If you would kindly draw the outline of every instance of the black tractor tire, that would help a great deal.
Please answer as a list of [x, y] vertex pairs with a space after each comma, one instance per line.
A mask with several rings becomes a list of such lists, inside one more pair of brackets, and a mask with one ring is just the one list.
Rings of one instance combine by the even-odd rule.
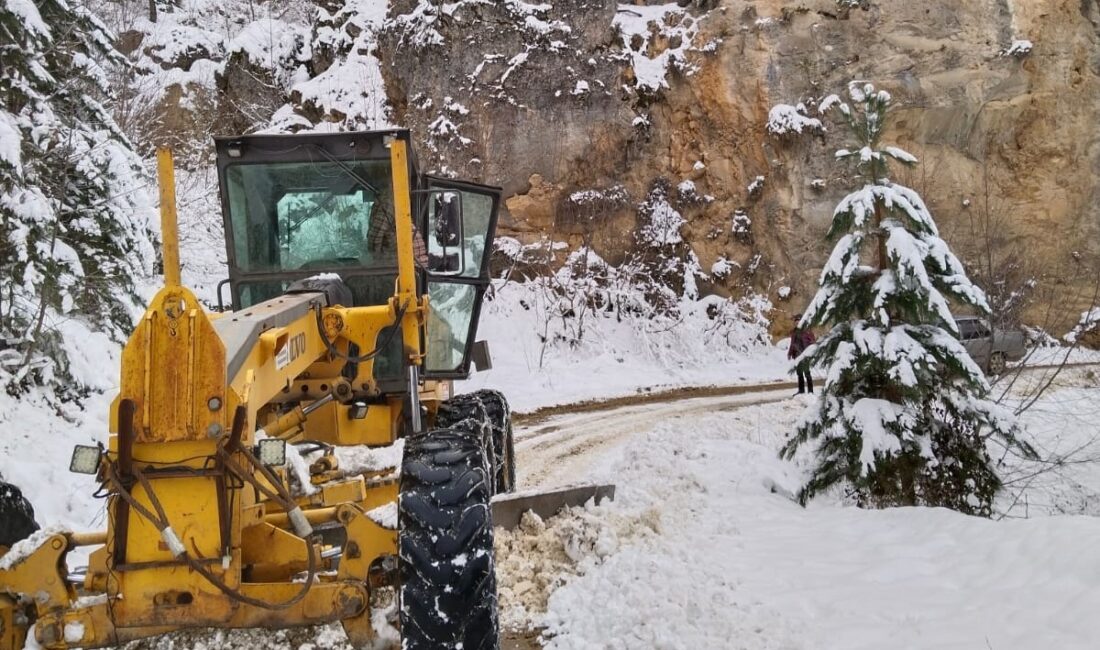
[[22, 493], [18, 487], [0, 480], [0, 546], [9, 547], [26, 538], [39, 529], [32, 506]]
[[438, 429], [406, 438], [399, 497], [400, 616], [404, 650], [497, 650], [499, 642], [496, 583], [495, 579], [489, 466], [481, 426], [470, 417], [447, 429]]
[[493, 494], [512, 493], [516, 488], [516, 470], [513, 428], [510, 407], [507, 400], [500, 391], [486, 389], [456, 396], [441, 405], [437, 419], [440, 426], [449, 427], [468, 417], [488, 424], [487, 441], [492, 447], [490, 455], [493, 469]]

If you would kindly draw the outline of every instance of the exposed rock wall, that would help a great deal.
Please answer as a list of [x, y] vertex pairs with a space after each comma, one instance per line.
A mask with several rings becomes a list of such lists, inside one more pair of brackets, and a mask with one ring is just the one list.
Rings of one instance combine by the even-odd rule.
[[[822, 241], [834, 204], [856, 182], [831, 154], [846, 143], [843, 129], [826, 121], [827, 132], [775, 136], [765, 128], [772, 106], [801, 104], [814, 116], [816, 102], [856, 79], [867, 79], [894, 94], [897, 106], [889, 138], [918, 155], [922, 164], [896, 174], [923, 194], [953, 247], [979, 268], [986, 289], [1009, 293], [1034, 276], [1055, 301], [1059, 318], [1050, 319], [1043, 299], [1028, 312], [1030, 321], [1064, 331], [1075, 313], [1093, 301], [1100, 216], [1100, 0], [868, 0], [858, 9], [839, 9], [835, 0], [683, 0], [668, 4], [621, 4], [608, 0], [451, 0], [369, 0], [358, 2], [271, 0], [260, 7], [228, 0], [198, 13], [163, 14], [159, 23], [136, 22], [145, 32], [128, 31], [117, 17], [121, 45], [138, 57], [144, 81], [164, 91], [136, 95], [159, 106], [146, 126], [129, 127], [135, 140], [165, 139], [183, 147], [208, 143], [208, 133], [257, 128], [308, 128], [323, 120], [345, 129], [376, 126], [382, 119], [414, 129], [428, 167], [503, 186], [507, 197], [502, 231], [528, 243], [546, 236], [576, 246], [588, 241], [609, 262], [624, 257], [641, 225], [638, 207], [657, 183], [671, 188], [670, 201], [687, 221], [681, 232], [707, 272], [717, 260], [730, 272], [715, 274], [701, 289], [729, 295], [753, 286], [794, 313], [808, 299], [829, 246]], [[612, 189], [629, 200], [579, 206], [569, 198], [575, 191]], [[1000, 54], [1016, 39], [1030, 39], [1035, 47], [1023, 57]], [[126, 0], [117, 6], [143, 12], [143, 3]]]
[[[628, 7], [604, 0], [554, 0], [548, 10], [517, 3], [463, 3], [450, 15], [391, 24], [380, 39], [379, 54], [396, 122], [411, 125], [430, 145], [430, 161], [456, 173], [503, 186], [508, 196], [504, 230], [528, 241], [545, 233], [578, 245], [588, 228], [596, 250], [613, 261], [631, 243], [636, 217], [630, 205], [590, 226], [577, 220], [567, 198], [573, 191], [622, 185], [639, 202], [656, 178], [693, 182], [701, 198], [677, 206], [688, 220], [683, 233], [707, 267], [721, 256], [740, 263], [740, 269], [711, 288], [723, 292], [748, 282], [780, 299], [780, 287], [791, 286], [791, 310], [808, 299], [827, 248], [820, 240], [835, 204], [852, 182], [830, 154], [845, 142], [842, 130], [830, 125], [827, 134], [778, 138], [765, 132], [769, 109], [779, 103], [812, 105], [853, 79], [868, 79], [891, 91], [899, 103], [891, 138], [921, 158], [923, 163], [898, 175], [923, 193], [953, 245], [974, 256], [989, 238], [975, 235], [975, 214], [996, 216], [997, 246], [1023, 249], [1052, 275], [1071, 276], [1077, 251], [1086, 261], [1098, 246], [1100, 139], [1100, 5], [1094, 0], [871, 0], [866, 10], [839, 11], [834, 0], [684, 1], [658, 12], [647, 34], [636, 34], [638, 15], [653, 16], [654, 7]], [[1034, 51], [1023, 57], [999, 55], [1015, 38], [1034, 41]], [[428, 3], [394, 0], [389, 15], [412, 17]], [[651, 63], [665, 53], [673, 53], [662, 82], [653, 85]], [[732, 232], [733, 216], [739, 209], [751, 219], [750, 234]], [[1087, 295], [1086, 273], [1071, 281]], [[758, 176], [764, 176], [762, 192], [747, 190]]]

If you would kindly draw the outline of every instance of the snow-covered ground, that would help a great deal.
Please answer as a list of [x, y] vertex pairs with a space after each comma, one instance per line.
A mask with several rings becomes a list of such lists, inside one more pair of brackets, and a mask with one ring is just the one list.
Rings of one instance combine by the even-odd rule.
[[[519, 531], [500, 536], [503, 620], [513, 627], [542, 628], [549, 648], [844, 648], [992, 648], [996, 649], [1093, 648], [1099, 635], [1100, 555], [1091, 550], [1100, 531], [1100, 518], [1055, 512], [1089, 512], [1100, 487], [1100, 407], [1095, 406], [1096, 376], [1082, 370], [1062, 376], [1025, 416], [1033, 440], [1072, 458], [1072, 475], [1044, 472], [1041, 480], [1026, 480], [1036, 470], [1006, 458], [1007, 489], [1001, 500], [1002, 521], [989, 521], [938, 509], [916, 508], [870, 511], [845, 506], [838, 497], [822, 498], [803, 509], [789, 499], [805, 470], [804, 461], [782, 462], [775, 453], [810, 402], [773, 392], [756, 397], [774, 402], [746, 405], [747, 396], [694, 400], [675, 405], [634, 407], [610, 413], [560, 416], [519, 432], [520, 465], [533, 461], [521, 476], [521, 489], [584, 480], [609, 481], [618, 485], [617, 501], [542, 522], [528, 520]], [[602, 430], [608, 434], [607, 444], [590, 444]]]
[[495, 299], [485, 304], [477, 338], [489, 341], [495, 367], [474, 375], [455, 389], [462, 392], [491, 387], [505, 392], [515, 411], [528, 411], [541, 407], [685, 386], [753, 384], [791, 379], [784, 341], [780, 347], [760, 344], [759, 338], [766, 338], [766, 330], [758, 324], [742, 320], [723, 332], [707, 331], [715, 325], [705, 314], [705, 303], [698, 303], [700, 313], [691, 312], [689, 304], [680, 323], [642, 322], [590, 314], [581, 343], [573, 347], [565, 343], [545, 344], [543, 340], [548, 328], [552, 334], [560, 325], [540, 308], [541, 293], [522, 284], [497, 282]]

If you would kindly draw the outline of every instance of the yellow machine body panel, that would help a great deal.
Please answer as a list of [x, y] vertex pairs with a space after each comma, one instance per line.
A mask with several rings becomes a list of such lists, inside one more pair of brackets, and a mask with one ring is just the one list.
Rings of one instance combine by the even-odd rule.
[[[384, 135], [389, 158], [396, 273], [391, 295], [375, 304], [342, 304], [324, 290], [307, 287], [222, 315], [208, 313], [192, 292], [180, 285], [171, 156], [159, 151], [166, 286], [156, 294], [122, 351], [119, 395], [110, 408], [110, 439], [99, 460], [99, 479], [109, 494], [106, 533], [51, 535], [20, 562], [0, 572], [0, 650], [16, 650], [34, 619], [36, 640], [46, 648], [101, 647], [188, 627], [279, 627], [341, 621], [353, 644], [366, 644], [372, 637], [369, 602], [372, 571], [397, 555], [397, 531], [378, 522], [391, 519], [391, 511], [372, 512], [397, 501], [399, 484], [393, 467], [340, 468], [331, 450], [315, 463], [306, 494], [292, 495], [291, 486], [301, 476], [259, 459], [267, 438], [366, 448], [392, 444], [420, 413], [421, 400], [429, 412], [450, 393], [448, 380], [423, 382], [425, 340], [430, 346], [428, 292], [413, 253], [424, 237], [414, 229], [412, 169], [405, 135]], [[95, 546], [82, 587], [103, 597], [77, 604], [64, 558], [75, 546]], [[378, 369], [384, 342], [392, 341], [400, 355], [398, 373], [382, 376]], [[347, 539], [333, 543], [313, 534], [312, 526], [343, 526]], [[292, 222], [264, 245], [263, 253], [290, 245]], [[285, 286], [275, 272], [260, 279]], [[230, 249], [244, 251], [255, 243], [243, 242]]]
[[374, 403], [367, 406], [365, 416], [359, 419], [352, 418], [352, 409], [342, 408], [337, 404], [330, 404], [315, 411], [304, 425], [302, 438], [338, 445], [353, 445], [384, 446], [392, 443], [400, 423], [401, 413], [401, 404], [399, 400], [389, 400], [385, 403]]
[[136, 442], [166, 442], [197, 439], [220, 434], [226, 428], [225, 409], [211, 410], [207, 406], [213, 400], [225, 404], [225, 348], [206, 313], [190, 291], [184, 288], [168, 286], [157, 293], [123, 350], [120, 395], [135, 402], [138, 420], [135, 424]]

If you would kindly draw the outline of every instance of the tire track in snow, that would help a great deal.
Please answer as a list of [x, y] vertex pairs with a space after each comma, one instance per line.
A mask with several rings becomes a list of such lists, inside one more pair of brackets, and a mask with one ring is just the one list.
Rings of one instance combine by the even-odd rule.
[[741, 390], [737, 394], [716, 397], [708, 396], [613, 408], [609, 410], [552, 416], [537, 424], [520, 427], [516, 433], [517, 468], [519, 472], [519, 489], [545, 488], [579, 482], [589, 478], [592, 470], [610, 450], [634, 436], [649, 432], [657, 422], [670, 419], [689, 418], [696, 415], [791, 399], [790, 387], [776, 388], [776, 384], [768, 384], [751, 391]]

